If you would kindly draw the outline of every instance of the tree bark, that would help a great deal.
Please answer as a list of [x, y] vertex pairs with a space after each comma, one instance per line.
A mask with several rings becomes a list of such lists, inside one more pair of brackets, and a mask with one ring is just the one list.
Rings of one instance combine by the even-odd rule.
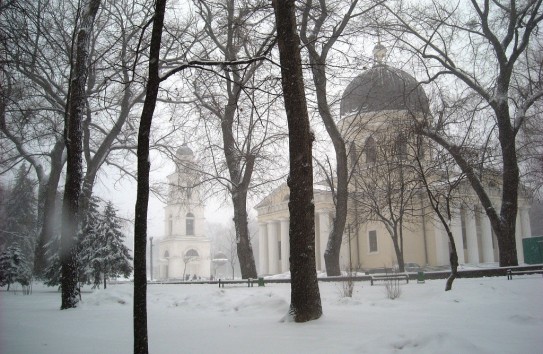
[[288, 185], [290, 189], [290, 198], [289, 202], [290, 222], [289, 230], [290, 240], [291, 296], [290, 314], [296, 322], [304, 322], [317, 319], [322, 315], [322, 307], [316, 273], [313, 188], [312, 147], [314, 137], [310, 129], [301, 64], [300, 45], [300, 40], [296, 31], [295, 4], [294, 0], [273, 0], [275, 14], [281, 67], [283, 94], [287, 116], [289, 132], [290, 173], [288, 179]]
[[88, 73], [88, 61], [89, 41], [95, 17], [100, 5], [100, 0], [91, 0], [83, 8], [83, 13], [79, 26], [76, 43], [76, 57], [74, 65], [73, 78], [71, 83], [67, 119], [65, 127], [65, 141], [67, 152], [67, 167], [65, 189], [63, 201], [63, 213], [61, 241], [61, 277], [62, 299], [61, 309], [69, 309], [77, 306], [78, 299], [76, 253], [76, 241], [79, 218], [79, 202], [83, 175], [82, 170], [82, 122], [86, 96], [85, 90]]
[[134, 288], [133, 319], [134, 354], [148, 354], [148, 346], [146, 292], [147, 288], [146, 263], [147, 219], [149, 195], [149, 177], [150, 169], [149, 152], [150, 132], [160, 84], [159, 69], [159, 58], [166, 3], [166, 0], [155, 0], [155, 12], [151, 37], [149, 61], [149, 70], [147, 82], [146, 93], [139, 126], [137, 154], [138, 174], [137, 197], [135, 209], [134, 254]]

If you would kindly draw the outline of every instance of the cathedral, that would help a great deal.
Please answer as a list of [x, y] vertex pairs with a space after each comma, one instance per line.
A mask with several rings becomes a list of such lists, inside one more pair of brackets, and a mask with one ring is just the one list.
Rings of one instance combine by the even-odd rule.
[[201, 197], [199, 181], [199, 176], [193, 151], [184, 143], [177, 151], [175, 161], [176, 165], [175, 172], [167, 177], [169, 190], [167, 204], [164, 209], [165, 235], [159, 242], [159, 280], [171, 279], [187, 280], [192, 279], [209, 278], [211, 274], [211, 240], [204, 235], [204, 207]]
[[[403, 221], [402, 234], [403, 261], [423, 266], [444, 267], [449, 265], [449, 240], [444, 228], [428, 210], [429, 206], [424, 193], [400, 187], [407, 179], [405, 173], [402, 180], [394, 177], [399, 173], [391, 168], [379, 176], [378, 171], [390, 161], [396, 161], [394, 166], [398, 166], [397, 161], [412, 159], [416, 155], [421, 161], [430, 161], [429, 142], [412, 142], [420, 137], [408, 133], [407, 127], [415, 119], [427, 119], [430, 113], [429, 101], [422, 87], [414, 77], [404, 71], [386, 64], [384, 60], [386, 53], [386, 48], [379, 43], [374, 50], [375, 65], [356, 77], [346, 88], [341, 98], [339, 128], [349, 148], [350, 170], [354, 172], [349, 185], [349, 208], [340, 257], [340, 265], [343, 270], [353, 269], [368, 270], [385, 267], [390, 268], [398, 264], [397, 249], [400, 245], [394, 243], [391, 234], [392, 226], [379, 219], [375, 210], [372, 215], [362, 215], [359, 209], [372, 203], [368, 196], [387, 193], [382, 185], [389, 184], [389, 193], [398, 195], [412, 193], [409, 208], [418, 211]], [[490, 226], [490, 222], [470, 185], [463, 181], [458, 189], [462, 202], [453, 206], [451, 226], [460, 264], [498, 263], [497, 241]], [[286, 273], [289, 269], [289, 187], [284, 183], [260, 202], [256, 207], [259, 226], [259, 275]], [[325, 271], [324, 256], [334, 213], [332, 195], [327, 185], [317, 183], [314, 187], [315, 221], [315, 249], [317, 271]], [[516, 231], [516, 241], [519, 264], [524, 262], [523, 239], [531, 237], [529, 209], [530, 200], [520, 192]], [[497, 182], [488, 189], [494, 205], [499, 205], [500, 199], [499, 177]]]

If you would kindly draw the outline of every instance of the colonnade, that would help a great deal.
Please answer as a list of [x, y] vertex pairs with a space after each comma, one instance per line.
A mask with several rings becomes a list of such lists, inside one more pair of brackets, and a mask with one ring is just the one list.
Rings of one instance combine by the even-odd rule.
[[[277, 274], [287, 272], [290, 266], [289, 259], [290, 252], [289, 235], [289, 218], [282, 218], [274, 219], [259, 223], [259, 274]], [[330, 226], [331, 219], [328, 211], [323, 210], [315, 212], [315, 249], [317, 270], [325, 270], [324, 255], [324, 251], [326, 250]]]
[[[493, 233], [490, 222], [486, 214], [476, 208], [470, 209], [466, 207], [455, 211], [451, 226], [452, 231], [460, 264], [472, 264], [496, 262], [499, 261], [497, 241]], [[529, 208], [525, 207], [518, 208], [516, 223], [516, 231], [515, 236], [518, 260], [521, 264], [524, 260], [523, 245], [522, 238], [531, 237], [531, 232], [529, 212]], [[436, 241], [436, 263], [439, 265], [449, 264], [449, 242], [444, 228], [441, 224], [437, 224]]]

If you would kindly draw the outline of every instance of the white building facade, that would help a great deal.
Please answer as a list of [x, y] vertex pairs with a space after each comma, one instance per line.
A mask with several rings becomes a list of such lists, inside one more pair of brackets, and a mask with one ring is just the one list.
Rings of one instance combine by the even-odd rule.
[[[409, 139], [418, 138], [404, 133], [403, 128], [414, 118], [427, 117], [429, 113], [428, 99], [422, 88], [412, 76], [403, 71], [384, 64], [385, 48], [377, 44], [374, 51], [376, 62], [375, 66], [356, 77], [347, 87], [341, 100], [341, 120], [338, 125], [349, 147], [351, 164], [356, 160], [356, 170], [349, 187], [350, 196], [365, 198], [356, 185], [356, 178], [365, 179], [384, 157], [382, 152], [393, 150], [395, 154], [405, 154], [407, 159], [415, 153], [422, 159], [431, 159], [429, 152], [410, 152], [406, 146]], [[340, 257], [340, 266], [343, 270], [354, 269], [368, 270], [385, 267], [391, 267], [397, 263], [397, 257], [389, 231], [382, 222], [366, 217], [360, 221], [355, 201], [351, 199]], [[489, 221], [481, 206], [477, 197], [467, 182], [463, 182], [457, 192], [462, 202], [454, 206], [451, 225], [460, 264], [474, 264], [498, 262], [498, 246]], [[289, 270], [289, 223], [288, 202], [289, 190], [286, 184], [279, 187], [257, 205], [259, 228], [259, 273], [263, 275], [282, 273]], [[449, 266], [450, 242], [443, 226], [430, 212], [424, 211], [431, 209], [424, 193], [418, 193], [411, 208], [419, 210], [419, 216], [410, 218], [403, 226], [403, 258], [405, 263], [416, 263], [422, 266]], [[325, 271], [324, 256], [334, 213], [334, 207], [331, 193], [324, 188], [316, 187], [315, 192], [315, 219], [316, 243], [315, 247], [317, 271]], [[522, 238], [532, 237], [529, 218], [530, 199], [520, 194], [516, 230], [516, 243], [519, 264], [524, 262]], [[501, 193], [498, 185], [487, 188], [494, 205], [499, 208]]]
[[204, 235], [204, 207], [201, 198], [197, 168], [193, 152], [185, 143], [176, 153], [176, 171], [167, 177], [169, 189], [168, 200], [164, 210], [165, 235], [159, 242], [159, 279], [163, 280], [172, 279], [192, 279], [209, 278], [211, 274], [211, 240]]

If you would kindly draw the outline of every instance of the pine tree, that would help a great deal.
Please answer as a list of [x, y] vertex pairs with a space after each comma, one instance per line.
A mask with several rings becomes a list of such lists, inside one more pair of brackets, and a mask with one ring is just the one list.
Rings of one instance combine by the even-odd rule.
[[25, 163], [19, 169], [15, 178], [13, 187], [9, 192], [5, 207], [5, 219], [1, 237], [4, 248], [17, 244], [26, 260], [31, 261], [33, 260], [34, 247], [37, 233], [37, 200], [35, 194], [35, 182], [28, 177], [28, 169]]
[[132, 259], [129, 249], [125, 246], [123, 242], [126, 236], [122, 233], [120, 219], [116, 214], [117, 212], [111, 202], [108, 202], [103, 213], [100, 228], [100, 246], [97, 251], [94, 262], [99, 263], [101, 267], [104, 283], [104, 288], [106, 288], [106, 279], [109, 277], [129, 276], [133, 269], [131, 263]]
[[30, 284], [32, 275], [31, 272], [31, 268], [25, 256], [20, 247], [15, 243], [0, 254], [0, 286], [8, 285], [8, 292], [12, 283], [18, 282], [23, 286], [27, 286]]
[[79, 280], [80, 283], [92, 283], [96, 287], [101, 283], [100, 276], [102, 270], [102, 264], [96, 260], [98, 251], [100, 248], [102, 236], [100, 234], [100, 228], [102, 216], [99, 210], [99, 199], [93, 196], [90, 200], [86, 215], [83, 221], [84, 225], [78, 237], [78, 252], [77, 256]]

